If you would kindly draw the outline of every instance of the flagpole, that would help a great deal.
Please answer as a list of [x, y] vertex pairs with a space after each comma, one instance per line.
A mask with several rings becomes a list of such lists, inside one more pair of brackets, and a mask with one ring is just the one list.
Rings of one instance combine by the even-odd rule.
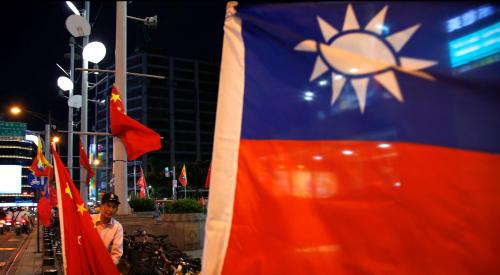
[[67, 266], [66, 253], [64, 247], [65, 249], [64, 223], [64, 219], [62, 203], [62, 197], [58, 168], [57, 166], [53, 154], [54, 171], [56, 182], [56, 190], [58, 201], [58, 209], [59, 221], [60, 233], [62, 252], [63, 264], [63, 268], [64, 274], [66, 274]]
[[[127, 80], [126, 76], [127, 58], [127, 26], [126, 22], [127, 6], [127, 2], [119, 1], [116, 4], [116, 26], [115, 71], [115, 85], [120, 94], [125, 112], [127, 109]], [[115, 178], [114, 188], [116, 194], [122, 202], [127, 202], [128, 192], [127, 157], [123, 143], [119, 137], [113, 137], [113, 171]], [[129, 215], [129, 207], [128, 203], [121, 203], [116, 214], [123, 215]]]
[[[134, 196], [137, 197], [137, 191], [136, 184], [137, 186], [136, 171], [136, 162], [134, 161], [133, 171], [134, 181]], [[141, 170], [142, 172], [142, 168], [141, 166]]]

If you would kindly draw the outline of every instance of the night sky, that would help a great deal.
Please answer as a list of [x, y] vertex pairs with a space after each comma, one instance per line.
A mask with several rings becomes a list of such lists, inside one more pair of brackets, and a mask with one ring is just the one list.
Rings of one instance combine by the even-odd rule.
[[[69, 43], [70, 33], [66, 30], [65, 23], [66, 18], [73, 14], [64, 2], [18, 2], [10, 1], [2, 4], [0, 11], [0, 27], [2, 34], [0, 49], [2, 56], [0, 95], [0, 114], [7, 111], [8, 106], [18, 103], [33, 111], [45, 114], [51, 113], [59, 130], [67, 130], [67, 100], [58, 95], [57, 78], [65, 74], [56, 66], [56, 63], [69, 70], [69, 60], [64, 58], [64, 54], [70, 52]], [[133, 54], [138, 48], [149, 48], [159, 54], [198, 59], [219, 63], [222, 49], [223, 29], [226, 1], [198, 2], [189, 1], [167, 2], [130, 1], [128, 7], [128, 15], [140, 18], [158, 15], [158, 27], [154, 30], [147, 29], [141, 22], [128, 20], [128, 55]], [[90, 41], [100, 41], [106, 45], [107, 51], [105, 59], [98, 65], [102, 68], [114, 64], [116, 11], [116, 2], [92, 2], [90, 9], [90, 23], [92, 27]], [[43, 122], [29, 115], [18, 118], [5, 114], [4, 119], [10, 121], [27, 121], [29, 130], [43, 130]], [[75, 83], [75, 94], [80, 94], [81, 82]], [[80, 9], [84, 9], [84, 1], [72, 2]], [[75, 67], [81, 67], [81, 61], [75, 61]], [[76, 42], [82, 45], [82, 39], [77, 37]], [[81, 49], [76, 48], [74, 52], [81, 53]], [[75, 72], [75, 78], [79, 79], [79, 73]]]

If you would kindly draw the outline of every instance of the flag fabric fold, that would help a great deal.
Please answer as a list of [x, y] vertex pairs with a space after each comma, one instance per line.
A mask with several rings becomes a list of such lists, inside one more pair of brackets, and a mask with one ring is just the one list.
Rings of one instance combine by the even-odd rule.
[[38, 138], [37, 153], [33, 160], [32, 165], [31, 163], [30, 169], [36, 177], [45, 177], [49, 178], [49, 183], [52, 173], [52, 166], [45, 157], [43, 153], [42, 146], [41, 138], [39, 136]]
[[56, 179], [56, 187], [58, 199], [58, 206], [63, 256], [63, 266], [65, 274], [119, 274], [119, 273], [111, 258], [98, 233], [95, 228], [86, 206], [81, 198], [79, 191], [74, 185], [67, 169], [62, 162], [54, 147], [52, 147]]
[[492, 3], [441, 2], [432, 4], [421, 2], [324, 2], [251, 5], [232, 1], [227, 4], [212, 160], [210, 196], [203, 256], [203, 274], [365, 274], [500, 274], [499, 247], [500, 179], [500, 58], [500, 15]]
[[185, 187], [187, 184], [188, 183], [186, 169], [185, 164], [184, 164], [180, 174], [179, 177], [179, 181], [181, 184], [181, 185]]
[[80, 165], [84, 167], [84, 168], [87, 172], [86, 181], [86, 185], [89, 185], [90, 180], [95, 174], [95, 173], [90, 164], [90, 162], [82, 142], [81, 138], [80, 137], [79, 144], [79, 151], [80, 159], [79, 157], [80, 163]]
[[38, 211], [38, 215], [40, 220], [45, 227], [49, 227], [51, 223], [51, 217], [52, 207], [49, 198], [49, 188], [50, 184], [46, 183], [44, 186], [44, 190], [41, 192], [41, 196], [39, 200], [37, 205]]
[[124, 144], [127, 154], [127, 160], [134, 160], [148, 152], [161, 149], [161, 138], [158, 133], [135, 120], [124, 113], [124, 107], [119, 92], [115, 86], [113, 86], [110, 101], [110, 109], [111, 131], [113, 136], [119, 136]]
[[140, 173], [140, 177], [137, 182], [137, 188], [138, 186], [140, 190], [139, 197], [141, 198], [145, 198], [145, 190], [146, 186], [147, 186], [145, 177], [143, 171], [142, 167], [139, 169], [141, 169]]

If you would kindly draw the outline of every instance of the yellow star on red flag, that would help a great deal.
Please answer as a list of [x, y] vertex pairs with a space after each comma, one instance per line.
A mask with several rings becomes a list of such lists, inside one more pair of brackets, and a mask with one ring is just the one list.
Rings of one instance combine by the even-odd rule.
[[77, 212], [79, 212], [83, 217], [83, 214], [86, 210], [87, 212], [87, 210], [84, 205], [84, 203], [80, 204], [77, 204]]
[[66, 183], [65, 193], [67, 193], [69, 195], [71, 199], [73, 199], [72, 192], [71, 194], [70, 188], [67, 182]]
[[121, 100], [120, 95], [115, 93], [113, 93], [111, 97], [111, 99], [114, 103], [115, 102], [119, 100]]

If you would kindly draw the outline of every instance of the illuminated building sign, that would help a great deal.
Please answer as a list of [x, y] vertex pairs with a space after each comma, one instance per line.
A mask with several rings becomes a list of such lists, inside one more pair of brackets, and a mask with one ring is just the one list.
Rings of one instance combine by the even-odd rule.
[[497, 23], [482, 29], [449, 42], [451, 66], [453, 68], [493, 55], [500, 53], [500, 22]]
[[4, 139], [8, 139], [21, 140], [25, 138], [27, 125], [26, 123], [0, 121], [0, 138]]
[[495, 10], [493, 6], [489, 5], [484, 5], [474, 9], [470, 10], [462, 14], [451, 19], [446, 22], [446, 28], [448, 33], [449, 33], [475, 23], [477, 21], [490, 16], [494, 14]]

